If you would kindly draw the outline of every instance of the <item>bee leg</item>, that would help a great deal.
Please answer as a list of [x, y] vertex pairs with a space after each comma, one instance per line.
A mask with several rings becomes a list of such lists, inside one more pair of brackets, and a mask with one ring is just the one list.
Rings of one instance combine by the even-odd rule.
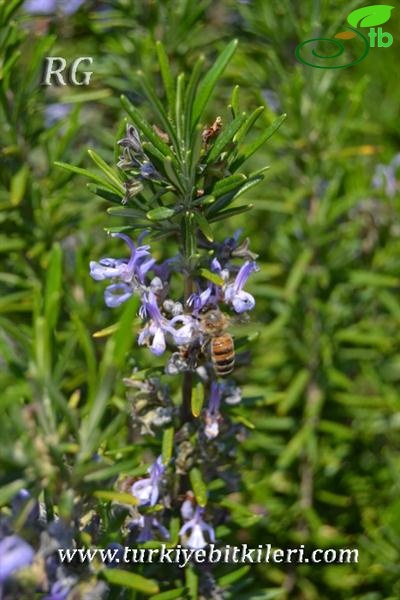
[[210, 343], [211, 342], [207, 341], [200, 345], [199, 357], [206, 358], [210, 356]]

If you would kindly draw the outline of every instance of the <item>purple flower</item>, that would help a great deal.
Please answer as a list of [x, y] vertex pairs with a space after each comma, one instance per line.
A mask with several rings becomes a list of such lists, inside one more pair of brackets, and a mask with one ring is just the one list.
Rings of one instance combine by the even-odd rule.
[[[187, 305], [192, 308], [195, 314], [199, 312], [207, 306], [213, 306], [217, 305], [221, 298], [221, 287], [211, 282], [207, 282], [207, 287], [199, 293], [192, 293], [188, 300]], [[211, 262], [211, 271], [219, 275], [223, 281], [227, 282], [229, 278], [229, 272], [227, 269], [223, 269], [218, 259], [214, 258]]]
[[112, 284], [107, 287], [104, 292], [104, 297], [105, 303], [108, 307], [113, 308], [119, 306], [129, 299], [134, 293], [131, 286], [125, 283], [115, 283], [117, 284]]
[[194, 514], [193, 499], [193, 494], [191, 494], [191, 496], [184, 501], [181, 506], [180, 510], [182, 518], [186, 521], [188, 521], [193, 518]]
[[395, 195], [397, 187], [396, 173], [398, 168], [400, 165], [400, 154], [396, 154], [392, 160], [388, 165], [379, 164], [376, 168], [374, 176], [372, 182], [373, 187], [378, 188], [384, 189], [387, 196], [392, 197]]
[[140, 170], [140, 174], [142, 178], [147, 179], [160, 179], [161, 177], [157, 170], [155, 168], [152, 163], [146, 161], [141, 165]]
[[213, 439], [217, 437], [219, 433], [219, 428], [220, 414], [219, 409], [221, 401], [221, 387], [217, 382], [213, 381], [211, 384], [211, 389], [209, 401], [207, 409], [205, 415], [205, 426], [204, 433], [208, 439]]
[[153, 465], [148, 470], [150, 477], [138, 480], [132, 485], [131, 490], [132, 495], [138, 499], [140, 505], [148, 505], [153, 506], [157, 503], [159, 495], [159, 486], [165, 470], [161, 457], [159, 457]]
[[139, 532], [136, 538], [137, 542], [141, 543], [149, 541], [153, 539], [153, 529], [159, 532], [163, 539], [169, 540], [170, 536], [168, 531], [158, 520], [158, 519], [151, 515], [142, 515], [138, 518], [132, 520], [130, 524], [139, 528]]
[[232, 237], [228, 237], [223, 240], [219, 245], [218, 243], [216, 253], [218, 260], [225, 264], [227, 260], [231, 257], [232, 253], [238, 246], [238, 241], [243, 231], [242, 229], [237, 229], [234, 233]]
[[144, 287], [146, 273], [154, 266], [155, 259], [151, 258], [149, 250], [150, 246], [146, 245], [136, 247], [134, 243], [126, 234], [116, 233], [111, 236], [121, 238], [127, 243], [131, 251], [131, 255], [129, 260], [108, 258], [101, 259], [100, 262], [90, 261], [90, 276], [97, 281], [101, 281], [107, 279], [114, 279], [121, 280], [117, 283], [113, 283], [106, 288], [104, 295], [106, 305], [113, 308], [119, 306], [131, 297], [136, 290]]
[[176, 256], [164, 260], [164, 261], [159, 264], [155, 265], [153, 269], [154, 273], [164, 282], [168, 281], [170, 277], [172, 272], [178, 268], [177, 264], [178, 260]]
[[85, 1], [86, 0], [60, 0], [58, 3], [58, 7], [64, 15], [70, 15], [77, 11], [80, 7]]
[[0, 541], [0, 583], [4, 582], [9, 577], [15, 572], [22, 568], [27, 566], [32, 563], [35, 554], [33, 549], [30, 545], [17, 535], [11, 535], [4, 538]]
[[[138, 341], [139, 345], [148, 345], [152, 353], [158, 356], [162, 354], [166, 348], [166, 335], [170, 334], [177, 345], [189, 344], [192, 339], [194, 334], [194, 328], [198, 326], [195, 320], [188, 315], [177, 315], [170, 320], [163, 316], [157, 303], [157, 298], [153, 292], [149, 291], [144, 297], [144, 301], [140, 311], [142, 318], [149, 317], [149, 321], [139, 334]], [[176, 327], [177, 323], [182, 326]]]
[[217, 258], [213, 258], [211, 262], [211, 270], [216, 273], [225, 281], [227, 281], [229, 277], [229, 270], [226, 268], [222, 268], [222, 266], [220, 262]]
[[170, 299], [166, 299], [163, 303], [163, 309], [167, 312], [171, 314], [173, 316], [182, 315], [184, 311], [183, 310], [183, 306], [181, 302], [174, 302], [176, 301]]
[[[190, 315], [181, 314], [183, 315], [177, 315], [170, 320], [170, 325], [172, 329], [170, 331], [175, 343], [179, 346], [188, 344], [192, 342], [197, 336], [199, 332], [199, 324], [197, 320], [192, 318]], [[175, 328], [176, 324], [181, 324], [181, 327]]]
[[66, 580], [64, 581], [56, 581], [52, 586], [48, 595], [45, 596], [43, 600], [67, 600], [69, 594], [71, 590], [72, 581]]
[[188, 299], [187, 305], [193, 309], [194, 313], [198, 313], [207, 305], [214, 294], [214, 289], [215, 285], [213, 283], [209, 282], [206, 289], [199, 293], [192, 293]]
[[377, 166], [372, 182], [373, 187], [380, 189], [384, 189], [387, 196], [392, 197], [394, 196], [396, 188], [396, 179], [393, 170], [389, 165], [385, 165], [381, 164]]
[[162, 354], [166, 348], [166, 341], [165, 337], [170, 328], [168, 319], [163, 316], [158, 306], [156, 297], [153, 292], [150, 292], [145, 295], [144, 301], [140, 311], [142, 318], [146, 316], [151, 318], [149, 322], [141, 331], [138, 338], [139, 345], [148, 345], [152, 353], [158, 356]]
[[223, 396], [225, 403], [229, 405], [235, 405], [240, 403], [242, 398], [242, 392], [240, 388], [231, 382], [223, 382], [221, 385], [221, 392]]
[[185, 545], [195, 550], [203, 548], [208, 544], [204, 536], [204, 533], [208, 534], [209, 539], [211, 542], [215, 542], [215, 536], [213, 528], [201, 518], [205, 510], [198, 506], [197, 505], [193, 518], [186, 522], [181, 528], [178, 535], [190, 534], [185, 538]]
[[246, 261], [240, 269], [233, 283], [224, 286], [224, 300], [227, 304], [231, 304], [236, 313], [241, 313], [253, 309], [255, 305], [255, 301], [253, 296], [247, 292], [244, 291], [243, 288], [250, 274], [259, 269], [254, 261]]
[[71, 110], [71, 105], [63, 103], [54, 103], [45, 107], [44, 114], [45, 122], [47, 127], [50, 127], [67, 116]]
[[[266, 102], [271, 110], [275, 113], [281, 111], [281, 102], [278, 94], [271, 89], [266, 88], [262, 90], [262, 94], [263, 98]], [[245, 3], [249, 4], [251, 2], [247, 0], [240, 0], [242, 4]]]
[[136, 247], [134, 243], [126, 234], [116, 233], [111, 237], [118, 237], [124, 240], [128, 245], [131, 250], [131, 255], [129, 261], [125, 259], [117, 259], [107, 258], [103, 259], [98, 263], [91, 261], [90, 265], [91, 275], [95, 280], [102, 280], [117, 277], [121, 279], [125, 282], [131, 282], [135, 275], [139, 282], [143, 283], [144, 276], [154, 263], [156, 261], [151, 258], [144, 261], [142, 259], [150, 255], [149, 251], [150, 245]]
[[85, 0], [63, 0], [65, 1], [57, 0], [27, 0], [24, 4], [24, 9], [28, 12], [32, 14], [51, 14], [56, 12], [59, 10], [62, 14], [66, 15], [70, 15], [77, 11], [82, 4], [83, 4]]

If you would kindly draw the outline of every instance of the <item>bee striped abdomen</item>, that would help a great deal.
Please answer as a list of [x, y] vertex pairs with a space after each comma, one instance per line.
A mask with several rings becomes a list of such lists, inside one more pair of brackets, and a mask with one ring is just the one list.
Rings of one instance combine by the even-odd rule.
[[229, 375], [233, 371], [235, 360], [235, 354], [233, 338], [229, 333], [225, 333], [225, 334], [212, 338], [211, 343], [211, 355], [212, 361], [216, 374], [222, 377]]

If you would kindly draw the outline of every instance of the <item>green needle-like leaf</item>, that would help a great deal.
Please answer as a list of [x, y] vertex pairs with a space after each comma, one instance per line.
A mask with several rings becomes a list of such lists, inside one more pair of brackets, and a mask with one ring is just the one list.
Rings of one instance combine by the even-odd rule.
[[224, 284], [224, 280], [218, 274], [211, 271], [205, 268], [201, 268], [200, 271], [201, 276], [208, 280], [209, 281], [219, 286], [221, 286]]
[[220, 55], [215, 63], [204, 78], [198, 89], [193, 106], [192, 123], [192, 128], [196, 125], [204, 111], [217, 83], [232, 57], [236, 49], [238, 42], [237, 40], [233, 40], [224, 50]]
[[164, 430], [162, 442], [162, 456], [163, 464], [166, 465], [168, 464], [172, 456], [173, 451], [174, 433], [174, 427], [169, 427]]
[[184, 597], [185, 588], [181, 587], [174, 590], [170, 590], [168, 591], [162, 592], [151, 597], [151, 600], [179, 600]]
[[196, 418], [200, 416], [204, 401], [204, 387], [201, 382], [197, 382], [197, 383], [193, 390], [192, 396], [191, 407], [192, 415]]
[[208, 164], [214, 161], [219, 157], [221, 153], [230, 142], [233, 142], [235, 134], [240, 128], [246, 119], [246, 114], [244, 113], [234, 119], [220, 134], [217, 138], [212, 147], [209, 153], [206, 158], [205, 162]]
[[212, 229], [204, 215], [200, 213], [196, 213], [195, 215], [195, 219], [200, 230], [205, 237], [209, 242], [213, 242], [214, 240], [214, 235]]
[[105, 579], [111, 584], [127, 589], [136, 590], [146, 595], [150, 595], [158, 593], [159, 589], [158, 584], [154, 581], [132, 572], [119, 569], [105, 569], [102, 573]]
[[65, 163], [60, 162], [56, 161], [54, 164], [72, 173], [84, 176], [99, 184], [103, 188], [107, 189], [117, 194], [120, 198], [124, 197], [120, 186], [110, 182], [110, 180], [104, 180], [99, 176], [86, 169]]
[[163, 105], [156, 94], [152, 86], [147, 79], [143, 72], [139, 71], [138, 73], [139, 81], [144, 92], [152, 107], [154, 112], [158, 118], [161, 126], [169, 136], [170, 140], [174, 146], [175, 150], [178, 155], [180, 149], [176, 133], [170, 122], [166, 111], [165, 110]]
[[121, 504], [126, 504], [134, 506], [138, 505], [138, 500], [131, 494], [106, 490], [99, 490], [94, 492], [94, 496], [101, 500], [120, 503]]
[[200, 56], [193, 67], [191, 75], [186, 89], [186, 93], [184, 101], [184, 106], [186, 115], [185, 128], [185, 142], [188, 147], [190, 144], [190, 139], [192, 123], [193, 105], [195, 100], [197, 88], [200, 79], [204, 64], [204, 56]]
[[93, 150], [88, 150], [88, 153], [91, 158], [97, 165], [115, 187], [118, 188], [121, 193], [125, 193], [124, 187], [114, 169], [113, 169]]
[[247, 134], [252, 128], [266, 108], [264, 106], [260, 106], [253, 111], [251, 115], [249, 115], [234, 137], [234, 142], [239, 143], [244, 139]]
[[231, 107], [231, 109], [233, 118], [237, 117], [239, 113], [239, 92], [240, 88], [238, 84], [233, 88], [230, 107]]
[[155, 221], [164, 220], [169, 218], [174, 215], [174, 210], [170, 208], [164, 207], [158, 207], [151, 210], [146, 213], [146, 217], [150, 220]]
[[277, 119], [267, 128], [265, 132], [260, 135], [253, 143], [248, 146], [245, 150], [238, 158], [234, 160], [230, 167], [232, 171], [235, 171], [263, 145], [280, 127], [288, 116], [284, 114]]
[[57, 323], [60, 306], [61, 291], [62, 283], [62, 252], [59, 244], [55, 244], [51, 252], [49, 265], [47, 271], [45, 295], [45, 315], [46, 321], [49, 331], [53, 330]]
[[173, 77], [172, 75], [168, 58], [164, 45], [159, 41], [156, 42], [156, 47], [160, 68], [162, 78], [167, 98], [168, 106], [168, 110], [170, 117], [172, 116], [175, 104], [175, 90]]
[[197, 503], [202, 507], [206, 506], [207, 500], [207, 489], [199, 469], [195, 467], [190, 470], [190, 480]]

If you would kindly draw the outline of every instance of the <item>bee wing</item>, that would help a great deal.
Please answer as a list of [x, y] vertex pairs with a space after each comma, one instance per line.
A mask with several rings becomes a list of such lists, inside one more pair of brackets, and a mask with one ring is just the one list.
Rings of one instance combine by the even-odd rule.
[[263, 327], [266, 325], [260, 321], [248, 320], [250, 319], [242, 320], [241, 319], [237, 320], [236, 317], [232, 319], [231, 324], [229, 330], [235, 338], [240, 337], [249, 338], [253, 338], [254, 336], [258, 336]]

